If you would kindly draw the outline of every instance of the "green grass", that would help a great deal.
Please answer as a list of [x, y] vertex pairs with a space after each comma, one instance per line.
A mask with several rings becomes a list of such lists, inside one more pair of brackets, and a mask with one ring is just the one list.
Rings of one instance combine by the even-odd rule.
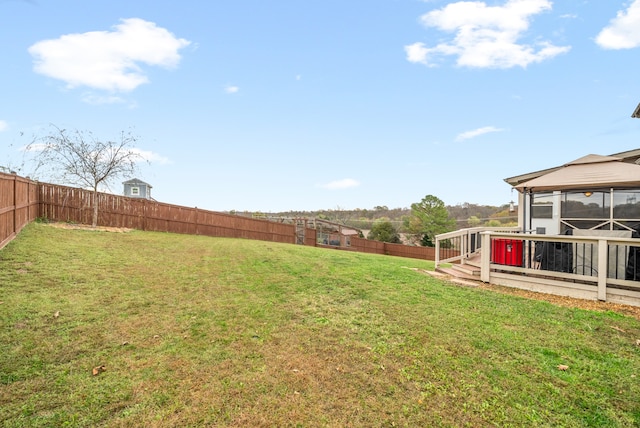
[[[0, 254], [0, 420], [3, 427], [99, 426], [112, 427], [236, 426], [313, 427], [469, 426], [640, 427], [640, 321], [614, 312], [600, 312], [568, 308], [483, 289], [455, 286], [410, 268], [433, 269], [432, 262], [254, 241], [143, 232], [117, 233], [61, 229], [42, 224], [30, 224]], [[91, 369], [104, 365], [105, 371], [94, 377]]]

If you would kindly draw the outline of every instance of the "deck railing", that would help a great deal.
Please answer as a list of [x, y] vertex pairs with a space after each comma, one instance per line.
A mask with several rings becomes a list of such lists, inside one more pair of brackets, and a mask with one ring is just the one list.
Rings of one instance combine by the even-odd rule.
[[588, 236], [519, 234], [486, 231], [481, 233], [481, 280], [488, 283], [565, 296], [640, 306], [640, 240], [632, 238], [621, 238], [598, 236]]
[[521, 230], [517, 227], [477, 227], [475, 228], [469, 228], [442, 234], [436, 236], [435, 266], [437, 267], [443, 263], [451, 263], [459, 261], [462, 265], [470, 258], [479, 253], [482, 246], [481, 237], [481, 233], [486, 232], [518, 233]]
[[480, 278], [483, 282], [544, 293], [587, 299], [640, 306], [640, 239], [602, 236], [594, 232], [594, 236], [555, 235], [540, 235], [533, 233], [524, 233], [516, 228], [471, 228], [436, 236], [436, 267], [443, 263], [459, 262], [463, 264], [471, 258], [480, 259]]

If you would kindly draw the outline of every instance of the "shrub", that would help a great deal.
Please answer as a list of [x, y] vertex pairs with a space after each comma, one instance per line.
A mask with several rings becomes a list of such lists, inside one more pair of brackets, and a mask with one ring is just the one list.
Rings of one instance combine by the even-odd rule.
[[375, 240], [384, 242], [395, 243], [401, 243], [400, 237], [397, 231], [393, 225], [390, 221], [376, 221], [367, 236], [367, 239]]

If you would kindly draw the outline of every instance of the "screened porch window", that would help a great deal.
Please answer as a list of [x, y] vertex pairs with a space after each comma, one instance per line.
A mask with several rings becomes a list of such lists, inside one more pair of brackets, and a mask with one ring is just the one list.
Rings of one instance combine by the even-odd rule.
[[593, 229], [616, 230], [629, 230], [640, 231], [640, 190], [632, 189], [616, 189], [612, 191], [608, 190], [600, 190], [576, 192], [567, 192], [562, 194], [561, 219], [561, 232], [570, 229]]
[[561, 216], [565, 219], [610, 219], [610, 191], [585, 191], [583, 192], [569, 192], [563, 193], [562, 197]]
[[613, 210], [614, 218], [619, 219], [640, 219], [640, 190], [615, 190], [613, 202], [614, 207]]
[[553, 217], [553, 193], [533, 193], [532, 196], [532, 201], [531, 214], [532, 218], [541, 219], [549, 219]]

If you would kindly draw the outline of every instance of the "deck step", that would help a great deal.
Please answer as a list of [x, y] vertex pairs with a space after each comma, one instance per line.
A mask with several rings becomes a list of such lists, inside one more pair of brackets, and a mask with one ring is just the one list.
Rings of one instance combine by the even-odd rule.
[[455, 263], [448, 266], [450, 267], [439, 267], [435, 269], [435, 271], [449, 276], [453, 278], [478, 282], [481, 282], [481, 258], [480, 253], [478, 253], [465, 260], [464, 264]]
[[[481, 266], [481, 257], [480, 253], [478, 253], [465, 260], [465, 265], [467, 265], [474, 266], [478, 268], [482, 267]], [[464, 266], [464, 265], [460, 265], [460, 266]]]
[[467, 268], [461, 267], [466, 265], [453, 265], [450, 267], [441, 267], [435, 268], [436, 272], [442, 273], [450, 276], [456, 278], [464, 279], [474, 281], [480, 281], [480, 269], [476, 267], [471, 267]]
[[451, 269], [452, 269], [466, 275], [475, 276], [479, 278], [481, 274], [481, 269], [480, 267], [468, 264], [453, 264], [455, 265], [451, 265]]

